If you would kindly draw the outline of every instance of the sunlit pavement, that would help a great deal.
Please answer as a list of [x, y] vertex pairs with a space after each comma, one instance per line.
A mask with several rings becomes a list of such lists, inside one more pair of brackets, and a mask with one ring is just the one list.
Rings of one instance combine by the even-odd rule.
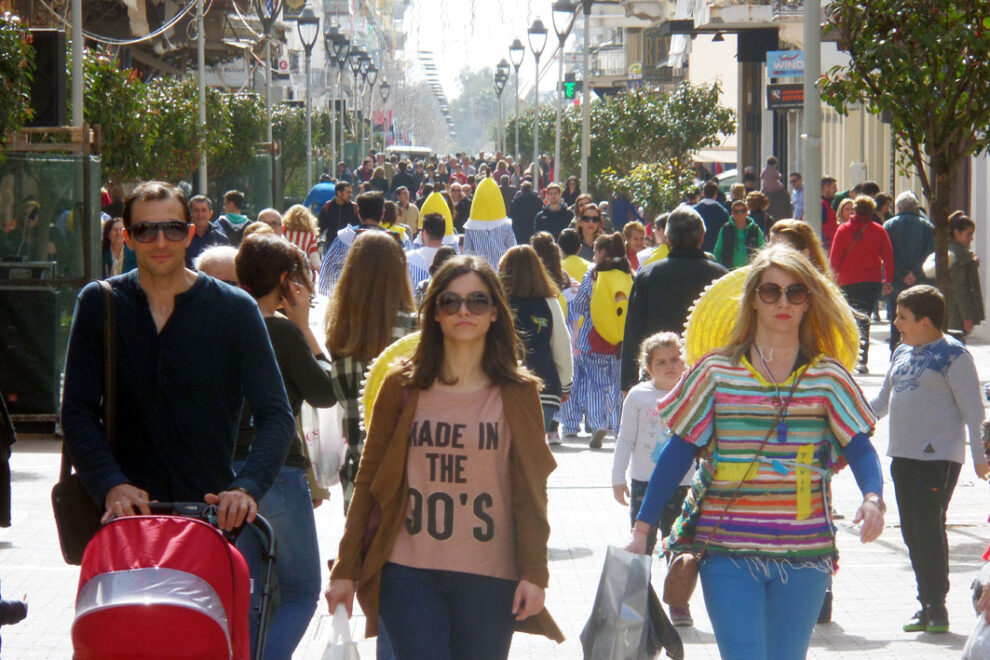
[[[887, 461], [884, 457], [886, 498], [890, 507], [883, 536], [873, 544], [863, 546], [851, 521], [861, 497], [848, 469], [833, 480], [837, 509], [846, 518], [837, 521], [841, 568], [835, 577], [833, 623], [816, 627], [808, 658], [958, 658], [975, 622], [969, 586], [982, 564], [980, 557], [990, 539], [987, 521], [988, 485], [978, 483], [969, 462], [963, 468], [948, 515], [952, 587], [948, 601], [952, 632], [942, 635], [901, 633], [901, 624], [916, 611], [914, 579], [900, 534]], [[586, 435], [555, 449], [558, 466], [549, 483], [551, 581], [546, 603], [568, 640], [559, 646], [539, 636], [515, 635], [511, 658], [581, 658], [579, 635], [590, 612], [607, 545], [624, 545], [628, 534], [628, 511], [613, 500], [609, 480], [614, 443], [608, 438], [602, 450], [589, 450]], [[0, 531], [0, 579], [5, 598], [28, 596], [30, 611], [25, 622], [0, 629], [3, 639], [2, 658], [71, 658], [70, 629], [79, 570], [61, 561], [50, 505], [50, 489], [58, 474], [59, 448], [56, 442], [32, 440], [15, 444], [13, 458], [13, 527]], [[688, 658], [718, 658], [700, 587], [691, 601], [696, 627], [681, 630]], [[323, 558], [333, 557], [343, 524], [339, 493], [316, 511]], [[878, 389], [887, 363], [886, 326], [874, 325], [869, 375], [857, 377], [869, 396]], [[295, 657], [320, 659], [330, 633], [330, 620], [323, 600]], [[972, 345], [984, 382], [990, 379], [990, 345]], [[886, 452], [887, 424], [881, 421], [874, 440], [881, 454]], [[359, 646], [362, 658], [374, 658], [374, 641], [363, 641]], [[663, 563], [654, 560], [654, 584], [662, 587]], [[350, 622], [359, 638], [363, 632], [364, 620], [359, 614]]]

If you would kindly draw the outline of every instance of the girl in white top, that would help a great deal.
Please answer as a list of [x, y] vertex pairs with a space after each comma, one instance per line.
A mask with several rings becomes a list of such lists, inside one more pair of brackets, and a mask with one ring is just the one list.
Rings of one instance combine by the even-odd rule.
[[[629, 497], [631, 520], [635, 522], [659, 453], [669, 438], [669, 431], [659, 415], [657, 404], [678, 382], [685, 370], [680, 336], [672, 332], [661, 332], [648, 337], [641, 344], [639, 362], [651, 379], [636, 385], [629, 392], [624, 401], [616, 444], [612, 473], [612, 482], [615, 499], [625, 506]], [[694, 470], [689, 470], [685, 475], [678, 490], [665, 509], [658, 524], [664, 535], [669, 533], [672, 523], [680, 513], [681, 505], [692, 481]], [[656, 544], [657, 534], [654, 528], [648, 540], [647, 552], [652, 553]], [[626, 480], [627, 469], [631, 480], [631, 489]]]

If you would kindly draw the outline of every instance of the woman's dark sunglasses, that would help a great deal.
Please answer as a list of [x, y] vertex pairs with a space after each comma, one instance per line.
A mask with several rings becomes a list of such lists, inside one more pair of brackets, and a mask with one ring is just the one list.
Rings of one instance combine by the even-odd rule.
[[131, 237], [138, 242], [143, 243], [150, 243], [156, 240], [159, 232], [163, 233], [166, 239], [172, 242], [176, 242], [184, 240], [189, 235], [189, 224], [182, 221], [175, 220], [176, 221], [150, 222], [142, 222], [131, 225], [128, 231]]
[[581, 221], [588, 222], [596, 222], [596, 223], [600, 221], [600, 216], [588, 215], [581, 216]]
[[808, 299], [810, 295], [809, 287], [803, 284], [794, 284], [782, 289], [778, 284], [770, 283], [761, 284], [757, 289], [758, 295], [763, 302], [767, 304], [774, 304], [780, 299], [782, 292], [785, 293], [788, 302], [796, 305], [805, 303]]
[[468, 294], [467, 298], [462, 298], [458, 295], [450, 291], [446, 291], [437, 296], [437, 307], [440, 312], [450, 316], [455, 315], [459, 312], [463, 304], [466, 304], [468, 311], [474, 315], [480, 315], [486, 313], [491, 309], [492, 303], [488, 295], [482, 292], [475, 292]]

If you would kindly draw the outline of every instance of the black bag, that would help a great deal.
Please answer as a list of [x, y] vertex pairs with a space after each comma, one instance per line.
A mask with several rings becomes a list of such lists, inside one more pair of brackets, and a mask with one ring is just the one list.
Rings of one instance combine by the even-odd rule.
[[[66, 564], [80, 565], [86, 546], [101, 526], [102, 508], [93, 500], [77, 473], [72, 473], [71, 459], [63, 441], [60, 476], [51, 493], [53, 510], [62, 554]], [[104, 423], [111, 452], [115, 452], [116, 373], [115, 322], [112, 298], [112, 287], [105, 281], [100, 281], [104, 294], [104, 360], [105, 374], [104, 405]]]

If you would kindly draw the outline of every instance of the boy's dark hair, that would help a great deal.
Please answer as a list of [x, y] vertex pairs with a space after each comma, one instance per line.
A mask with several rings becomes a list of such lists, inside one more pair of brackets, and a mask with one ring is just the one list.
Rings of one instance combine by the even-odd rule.
[[421, 220], [421, 230], [427, 234], [431, 238], [435, 240], [442, 240], [446, 232], [446, 221], [443, 215], [439, 213], [426, 213]]
[[245, 197], [242, 192], [235, 190], [229, 190], [224, 195], [224, 204], [229, 203], [234, 205], [239, 211], [244, 207]]
[[702, 189], [702, 193], [705, 198], [712, 199], [716, 198], [719, 192], [719, 188], [717, 180], [713, 179], [710, 179], [704, 183]]
[[362, 222], [380, 222], [384, 214], [384, 197], [380, 191], [362, 193], [357, 198], [358, 213]]
[[558, 239], [558, 244], [565, 256], [570, 256], [578, 253], [581, 246], [581, 239], [576, 230], [571, 228], [566, 228], [560, 232]]
[[861, 191], [864, 195], [868, 195], [875, 198], [881, 191], [881, 187], [877, 182], [873, 181], [867, 181], [862, 183], [861, 187]]
[[942, 293], [935, 287], [928, 285], [915, 285], [901, 292], [896, 299], [896, 304], [910, 311], [918, 322], [927, 317], [936, 329], [942, 329], [945, 319], [946, 309], [945, 300]]

